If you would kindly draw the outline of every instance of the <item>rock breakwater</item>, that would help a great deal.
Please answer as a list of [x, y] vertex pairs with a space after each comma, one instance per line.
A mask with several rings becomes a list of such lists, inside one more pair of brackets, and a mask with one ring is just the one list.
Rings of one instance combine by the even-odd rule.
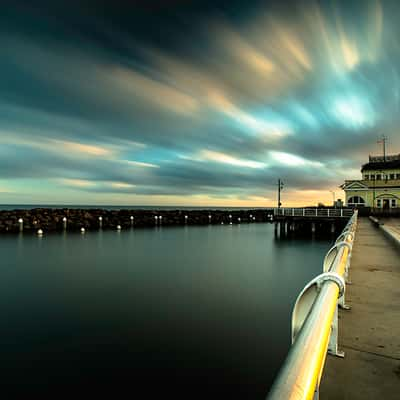
[[50, 232], [66, 230], [71, 231], [79, 231], [83, 228], [87, 231], [102, 229], [126, 229], [134, 227], [148, 227], [158, 225], [166, 226], [189, 225], [228, 224], [270, 222], [273, 213], [271, 209], [237, 210], [156, 210], [123, 209], [119, 210], [96, 209], [46, 208], [38, 208], [27, 210], [6, 210], [0, 211], [0, 233], [17, 233], [21, 231], [36, 232], [40, 229], [44, 232]]

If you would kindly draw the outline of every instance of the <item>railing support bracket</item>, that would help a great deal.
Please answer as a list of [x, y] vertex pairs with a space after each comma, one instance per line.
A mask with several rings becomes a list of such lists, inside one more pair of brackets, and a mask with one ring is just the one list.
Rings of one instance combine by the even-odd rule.
[[336, 305], [336, 307], [331, 327], [331, 332], [328, 347], [328, 354], [341, 358], [344, 358], [345, 354], [343, 351], [338, 350], [338, 308]]
[[[292, 343], [294, 343], [297, 333], [300, 331], [303, 324], [308, 315], [317, 295], [320, 290], [325, 281], [332, 281], [337, 284], [339, 291], [338, 299], [344, 298], [345, 288], [345, 279], [335, 272], [324, 272], [309, 282], [297, 298], [292, 314]], [[337, 305], [335, 313], [337, 320]], [[336, 329], [337, 327], [337, 321], [336, 323]]]

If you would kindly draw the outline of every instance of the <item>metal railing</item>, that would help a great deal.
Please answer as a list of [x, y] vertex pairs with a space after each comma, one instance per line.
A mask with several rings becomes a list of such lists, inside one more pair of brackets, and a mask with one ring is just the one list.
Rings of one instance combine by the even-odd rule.
[[355, 211], [353, 209], [345, 208], [274, 208], [274, 216], [286, 216], [309, 217], [351, 217]]
[[353, 215], [332, 248], [327, 252], [323, 265], [323, 273], [308, 283], [298, 297], [295, 304], [292, 315], [292, 346], [284, 363], [268, 395], [267, 400], [282, 400], [319, 399], [319, 387], [327, 352], [337, 356], [343, 357], [343, 353], [338, 351], [337, 343], [338, 335], [338, 304], [343, 308], [347, 308], [344, 296], [351, 256], [351, 252], [357, 224], [357, 210]]

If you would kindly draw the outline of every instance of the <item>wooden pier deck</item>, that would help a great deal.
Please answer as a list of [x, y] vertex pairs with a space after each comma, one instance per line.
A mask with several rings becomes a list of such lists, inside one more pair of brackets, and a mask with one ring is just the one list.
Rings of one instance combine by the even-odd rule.
[[[324, 370], [320, 390], [320, 400], [338, 399], [343, 400], [366, 400], [373, 399], [398, 400], [400, 396], [400, 247], [386, 237], [381, 229], [377, 227], [367, 218], [360, 218], [353, 250], [350, 271], [351, 284], [346, 287], [346, 302], [352, 307], [350, 311], [339, 310], [339, 348], [345, 351], [345, 359], [328, 356]], [[400, 224], [392, 221], [391, 226], [400, 233]]]

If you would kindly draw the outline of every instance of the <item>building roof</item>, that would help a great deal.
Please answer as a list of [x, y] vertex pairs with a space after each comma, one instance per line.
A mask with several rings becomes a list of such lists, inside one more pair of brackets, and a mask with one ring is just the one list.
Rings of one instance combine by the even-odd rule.
[[367, 163], [362, 166], [361, 171], [361, 172], [368, 171], [378, 170], [399, 169], [400, 167], [400, 158], [398, 159], [390, 159], [386, 161], [376, 161]]
[[360, 180], [346, 180], [345, 183], [340, 186], [343, 190], [364, 190], [368, 189], [368, 184], [367, 186], [366, 181]]

